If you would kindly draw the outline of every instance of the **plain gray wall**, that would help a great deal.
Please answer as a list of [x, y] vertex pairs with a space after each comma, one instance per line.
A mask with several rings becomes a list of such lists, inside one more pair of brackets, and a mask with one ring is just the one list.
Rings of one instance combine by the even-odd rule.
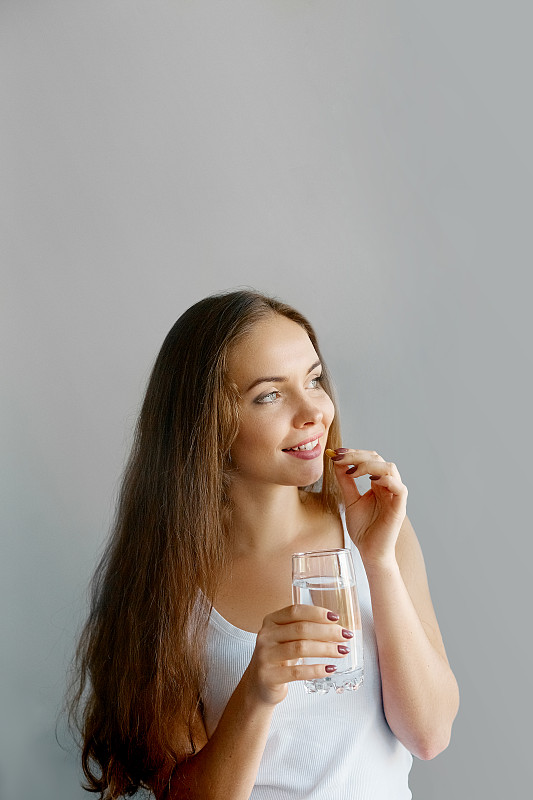
[[530, 572], [531, 496], [530, 288], [524, 275], [531, 266], [532, 173], [531, 16], [527, 3], [291, 0], [225, 2], [137, 0], [1, 0], [0, 13], [2, 296], [2, 367], [4, 375], [1, 595], [0, 793], [2, 800], [71, 800], [88, 796], [78, 786], [77, 759], [57, 745], [54, 731], [77, 627], [84, 614], [86, 586], [108, 531], [117, 486], [146, 379], [166, 332], [186, 307], [209, 292], [245, 285], [276, 294], [305, 312], [315, 323], [338, 386], [346, 445], [376, 449], [398, 464], [410, 491], [408, 507], [425, 554], [432, 592], [449, 656], [461, 686], [462, 705], [449, 749], [431, 763], [415, 762], [410, 783], [418, 800], [522, 798], [532, 781]]

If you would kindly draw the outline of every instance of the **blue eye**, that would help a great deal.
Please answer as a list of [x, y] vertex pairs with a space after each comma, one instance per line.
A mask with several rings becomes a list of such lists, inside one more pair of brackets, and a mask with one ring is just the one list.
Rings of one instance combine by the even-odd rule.
[[265, 404], [269, 403], [274, 402], [279, 394], [278, 390], [268, 393], [257, 398], [255, 402], [259, 404]]
[[[270, 404], [275, 402], [279, 399], [281, 395], [278, 390], [273, 390], [273, 391], [263, 394], [257, 397], [254, 401], [255, 404]], [[307, 388], [310, 389], [316, 389], [321, 388], [322, 375], [313, 377], [309, 381]]]

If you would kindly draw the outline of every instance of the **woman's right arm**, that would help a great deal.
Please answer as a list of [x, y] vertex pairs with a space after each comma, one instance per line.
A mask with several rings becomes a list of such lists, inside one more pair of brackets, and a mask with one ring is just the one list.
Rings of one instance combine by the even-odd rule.
[[231, 697], [211, 738], [196, 742], [200, 750], [177, 766], [165, 788], [155, 793], [159, 800], [248, 800], [253, 788], [266, 742], [274, 709], [286, 696], [289, 682], [319, 678], [332, 671], [324, 665], [303, 665], [296, 663], [303, 657], [340, 659], [347, 653], [338, 650], [349, 646], [348, 637], [344, 637], [338, 618], [326, 609], [304, 605], [296, 605], [287, 607], [267, 616], [258, 635], [255, 650], [249, 665]]

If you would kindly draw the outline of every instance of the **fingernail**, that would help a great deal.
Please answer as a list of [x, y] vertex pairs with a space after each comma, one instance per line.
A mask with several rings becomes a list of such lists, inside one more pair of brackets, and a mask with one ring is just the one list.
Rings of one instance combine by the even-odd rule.
[[375, 476], [371, 475], [370, 478], [370, 480], [379, 480], [380, 476]]
[[348, 451], [348, 449], [346, 448], [336, 448], [335, 451], [338, 454], [346, 454]]
[[332, 673], [336, 671], [337, 667], [333, 665], [328, 665], [325, 667], [325, 671], [328, 673]]
[[338, 621], [339, 619], [339, 615], [338, 615], [333, 612], [329, 611], [327, 614], [327, 618], [332, 621]]
[[346, 646], [342, 645], [338, 645], [338, 652], [343, 655], [350, 653], [350, 648]]
[[329, 457], [332, 458], [334, 458], [336, 454], [334, 450], [328, 448], [328, 449], [325, 450], [325, 454]]
[[344, 455], [343, 454], [339, 454], [331, 457], [331, 460], [334, 461], [339, 461], [343, 459], [344, 457]]
[[348, 630], [344, 629], [343, 628], [342, 633], [343, 637], [349, 639], [353, 638], [354, 633]]
[[357, 471], [357, 466], [352, 466], [348, 470], [347, 469], [345, 474], [350, 475]]

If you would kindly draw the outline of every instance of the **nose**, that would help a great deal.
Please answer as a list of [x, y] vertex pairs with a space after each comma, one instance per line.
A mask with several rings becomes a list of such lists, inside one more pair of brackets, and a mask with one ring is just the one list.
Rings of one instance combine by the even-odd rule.
[[323, 411], [319, 403], [311, 398], [307, 395], [302, 395], [295, 409], [293, 423], [296, 428], [301, 428], [315, 425], [321, 422], [323, 417]]

